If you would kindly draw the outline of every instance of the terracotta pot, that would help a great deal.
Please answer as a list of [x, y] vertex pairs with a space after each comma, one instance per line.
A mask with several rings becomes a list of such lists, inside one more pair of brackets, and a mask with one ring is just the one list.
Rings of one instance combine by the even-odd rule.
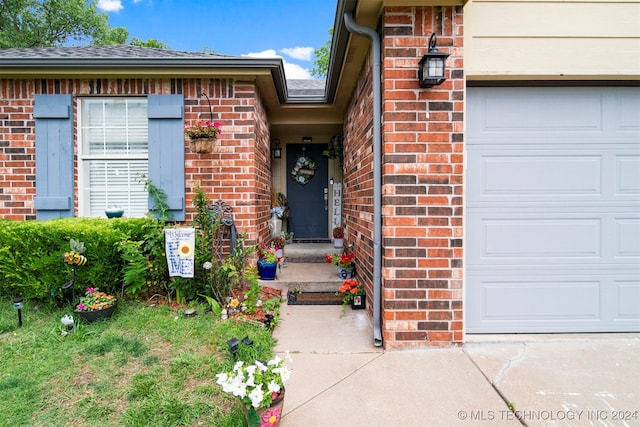
[[253, 427], [278, 427], [282, 416], [285, 394], [285, 390], [283, 386], [281, 393], [273, 401], [269, 408], [253, 409], [245, 409], [245, 415], [248, 426]]

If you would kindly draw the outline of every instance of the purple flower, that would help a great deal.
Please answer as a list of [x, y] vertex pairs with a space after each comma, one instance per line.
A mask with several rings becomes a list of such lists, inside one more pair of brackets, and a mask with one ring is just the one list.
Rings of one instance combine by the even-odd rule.
[[79, 305], [78, 303], [77, 309], [81, 311], [85, 309], [85, 308], [84, 304], [80, 303]]

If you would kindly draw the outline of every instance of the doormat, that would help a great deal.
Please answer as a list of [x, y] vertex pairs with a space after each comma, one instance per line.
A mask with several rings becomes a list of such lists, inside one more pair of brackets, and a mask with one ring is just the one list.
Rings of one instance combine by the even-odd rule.
[[335, 295], [335, 292], [289, 292], [287, 298], [288, 305], [342, 305], [342, 295]]

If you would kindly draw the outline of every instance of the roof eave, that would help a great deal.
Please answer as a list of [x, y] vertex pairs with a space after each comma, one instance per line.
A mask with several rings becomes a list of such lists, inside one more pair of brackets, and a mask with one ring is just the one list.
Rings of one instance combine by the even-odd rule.
[[121, 76], [141, 75], [152, 76], [198, 76], [214, 74], [218, 76], [241, 77], [251, 78], [259, 75], [270, 74], [280, 102], [285, 103], [288, 97], [283, 62], [281, 58], [243, 58], [239, 59], [179, 58], [69, 58], [65, 57], [47, 58], [0, 58], [0, 77], [33, 77], [100, 76], [107, 74]]

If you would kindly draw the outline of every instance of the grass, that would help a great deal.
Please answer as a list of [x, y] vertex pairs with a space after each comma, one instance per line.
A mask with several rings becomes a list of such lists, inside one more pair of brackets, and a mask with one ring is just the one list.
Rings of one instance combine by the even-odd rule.
[[248, 335], [254, 342], [253, 347], [241, 346], [237, 358], [249, 361], [272, 358], [274, 341], [269, 331], [255, 321], [228, 320], [223, 322], [199, 308], [197, 316], [188, 317], [166, 306], [151, 307], [131, 302], [121, 302], [112, 319], [89, 324], [78, 318], [73, 332], [64, 336], [60, 318], [72, 310], [46, 306], [36, 310], [27, 302], [23, 311], [23, 326], [18, 328], [18, 316], [10, 301], [0, 300], [0, 408], [0, 424], [15, 426], [202, 426], [238, 427], [244, 424], [244, 412], [240, 402], [222, 391], [215, 382], [215, 373], [232, 369], [234, 361], [228, 351], [226, 341], [232, 337], [242, 338]]

